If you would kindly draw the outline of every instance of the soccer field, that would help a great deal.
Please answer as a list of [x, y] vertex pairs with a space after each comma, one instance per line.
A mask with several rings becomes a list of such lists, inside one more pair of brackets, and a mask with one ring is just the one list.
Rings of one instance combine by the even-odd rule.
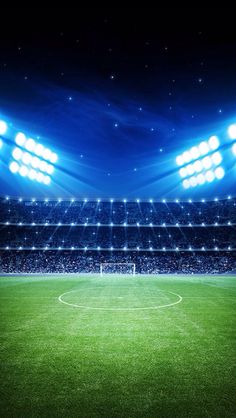
[[236, 391], [236, 319], [235, 315], [236, 301], [236, 276], [142, 276], [106, 275], [102, 277], [95, 275], [60, 275], [56, 276], [9, 276], [0, 278], [1, 340], [1, 404], [0, 413], [2, 417], [126, 417], [131, 418], [152, 417], [236, 417], [235, 395]]

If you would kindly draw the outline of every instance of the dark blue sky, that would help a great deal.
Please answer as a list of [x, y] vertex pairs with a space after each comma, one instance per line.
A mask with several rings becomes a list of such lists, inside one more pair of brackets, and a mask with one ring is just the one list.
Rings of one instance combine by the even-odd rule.
[[[175, 156], [213, 134], [219, 134], [222, 143], [226, 144], [225, 159], [230, 155], [225, 132], [229, 123], [236, 120], [236, 33], [231, 9], [202, 10], [184, 9], [139, 9], [135, 11], [121, 9], [61, 9], [57, 10], [5, 9], [5, 14], [13, 17], [11, 26], [3, 24], [0, 29], [0, 118], [6, 120], [10, 126], [5, 138], [7, 145], [2, 149], [1, 194], [37, 196], [66, 196], [148, 198], [191, 196], [223, 195], [235, 192], [235, 167], [231, 163], [223, 180], [189, 190], [184, 193], [175, 164]], [[12, 138], [18, 129], [35, 138], [39, 136], [42, 143], [47, 144], [57, 151], [59, 156], [59, 166], [55, 172], [54, 181], [50, 186], [38, 185], [9, 172], [8, 165]], [[227, 26], [222, 25], [227, 19]]]

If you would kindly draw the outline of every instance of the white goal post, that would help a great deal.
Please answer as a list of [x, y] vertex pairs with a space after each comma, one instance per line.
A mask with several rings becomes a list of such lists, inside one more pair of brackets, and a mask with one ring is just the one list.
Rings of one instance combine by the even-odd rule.
[[[101, 263], [100, 266], [100, 275], [103, 276], [103, 274], [129, 274], [127, 273], [134, 275], [136, 274], [136, 267], [135, 263]], [[125, 273], [125, 268], [127, 268], [127, 270]]]

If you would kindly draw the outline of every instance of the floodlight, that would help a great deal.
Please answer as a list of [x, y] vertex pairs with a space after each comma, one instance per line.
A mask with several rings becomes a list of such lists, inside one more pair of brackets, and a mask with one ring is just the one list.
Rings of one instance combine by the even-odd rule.
[[41, 172], [37, 172], [36, 176], [36, 180], [40, 183], [43, 182], [44, 178], [44, 176]]
[[197, 180], [195, 176], [191, 176], [193, 177], [190, 177], [189, 182], [192, 187], [195, 187], [197, 184]]
[[201, 172], [203, 168], [202, 163], [200, 160], [198, 160], [194, 162], [193, 165], [195, 171], [197, 172]]
[[24, 145], [26, 140], [26, 136], [22, 133], [21, 132], [17, 134], [15, 138], [15, 141], [17, 145], [22, 146]]
[[187, 179], [185, 179], [182, 184], [184, 185], [182, 186], [186, 189], [188, 189], [190, 186], [189, 180]]
[[[182, 184], [185, 189], [198, 185], [202, 185], [206, 182], [212, 182], [216, 178], [218, 178], [214, 172], [215, 170], [211, 171], [212, 166], [216, 166], [220, 165], [223, 160], [221, 153], [217, 149], [219, 148], [220, 144], [219, 138], [213, 134], [207, 141], [202, 141], [198, 146], [194, 146], [190, 149], [183, 152], [183, 154], [176, 157], [176, 163], [180, 166], [179, 171], [179, 176], [183, 178]], [[233, 151], [236, 156], [236, 145]], [[194, 161], [189, 164], [192, 159]], [[219, 176], [223, 174], [218, 174]], [[193, 175], [196, 173], [196, 176]]]
[[20, 167], [18, 163], [15, 161], [14, 161], [10, 163], [9, 168], [11, 172], [15, 174], [16, 173], [18, 172]]
[[190, 162], [192, 158], [191, 159], [191, 155], [190, 152], [186, 151], [183, 153], [183, 159], [185, 163], [186, 163]]
[[45, 183], [43, 184], [49, 185], [51, 181], [51, 178], [48, 176], [44, 176], [43, 182]]
[[19, 170], [19, 174], [23, 177], [27, 176], [28, 172], [28, 168], [24, 165], [22, 165]]
[[220, 152], [215, 152], [211, 157], [212, 161], [214, 165], [219, 165], [222, 161], [222, 157]]
[[21, 149], [19, 148], [14, 148], [12, 152], [12, 155], [15, 160], [20, 160], [22, 156], [23, 153]]
[[195, 146], [191, 148], [190, 152], [192, 159], [196, 159], [199, 158], [200, 154], [200, 152], [198, 148], [198, 147]]
[[47, 169], [48, 163], [47, 165], [46, 161], [41, 160], [39, 164], [39, 169], [42, 171], [47, 171]]
[[45, 148], [42, 155], [45, 160], [50, 160], [51, 156], [51, 154], [52, 154], [50, 149], [46, 148], [46, 150]]
[[40, 163], [40, 159], [37, 157], [33, 157], [31, 163], [32, 167], [35, 168], [39, 168]]
[[56, 163], [58, 159], [58, 157], [56, 153], [51, 153], [50, 159], [51, 163]]
[[236, 124], [233, 124], [229, 126], [228, 130], [228, 134], [231, 140], [232, 139], [236, 139]]
[[215, 175], [212, 170], [208, 170], [205, 174], [205, 177], [207, 182], [211, 182], [215, 179]]
[[27, 152], [23, 153], [22, 159], [23, 163], [27, 165], [30, 164], [31, 160], [32, 160], [32, 156]]
[[0, 135], [4, 135], [6, 133], [7, 129], [7, 125], [5, 121], [1, 120], [0, 121]]
[[37, 171], [33, 169], [31, 169], [28, 174], [28, 176], [31, 180], [35, 180], [36, 179]]
[[186, 170], [188, 174], [189, 175], [195, 174], [194, 173], [195, 170], [193, 164], [188, 164], [186, 168]]
[[217, 167], [214, 172], [215, 173], [215, 177], [218, 179], [222, 179], [224, 177], [225, 173], [223, 167], [219, 166], [221, 167]]
[[39, 156], [42, 156], [43, 154], [44, 148], [42, 144], [37, 144], [35, 148], [34, 153]]
[[205, 183], [205, 178], [203, 174], [202, 173], [198, 175], [197, 178], [197, 182], [200, 186], [201, 185]]
[[233, 154], [236, 155], [236, 143], [234, 143], [232, 147]]
[[201, 142], [199, 146], [199, 150], [201, 155], [206, 155], [209, 151], [209, 147], [207, 143], [208, 142], [202, 141], [204, 142]]
[[33, 152], [35, 148], [36, 144], [36, 142], [31, 138], [29, 138], [25, 143], [25, 147], [28, 151]]
[[183, 157], [181, 156], [177, 156], [176, 159], [176, 163], [178, 166], [182, 166], [184, 163]]
[[209, 156], [205, 156], [207, 157], [203, 158], [202, 162], [203, 166], [205, 169], [209, 169], [212, 165], [212, 162], [210, 157]]
[[211, 150], [215, 150], [219, 147], [220, 143], [220, 142], [217, 136], [211, 136], [208, 141], [208, 144]]
[[184, 178], [185, 176], [186, 178], [187, 174], [186, 167], [185, 169], [184, 167], [180, 169], [179, 172], [180, 176]]

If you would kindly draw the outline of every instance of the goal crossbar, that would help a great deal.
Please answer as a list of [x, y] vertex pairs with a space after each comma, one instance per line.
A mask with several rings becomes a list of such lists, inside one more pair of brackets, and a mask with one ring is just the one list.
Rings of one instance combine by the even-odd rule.
[[[131, 267], [132, 269], [132, 275], [135, 275], [136, 271], [136, 267], [135, 263], [114, 263], [110, 262], [112, 263], [101, 263], [100, 266], [100, 274], [102, 277], [105, 269], [105, 268], [111, 266], [111, 267], [120, 266], [124, 266]], [[118, 272], [113, 272], [116, 273]]]

